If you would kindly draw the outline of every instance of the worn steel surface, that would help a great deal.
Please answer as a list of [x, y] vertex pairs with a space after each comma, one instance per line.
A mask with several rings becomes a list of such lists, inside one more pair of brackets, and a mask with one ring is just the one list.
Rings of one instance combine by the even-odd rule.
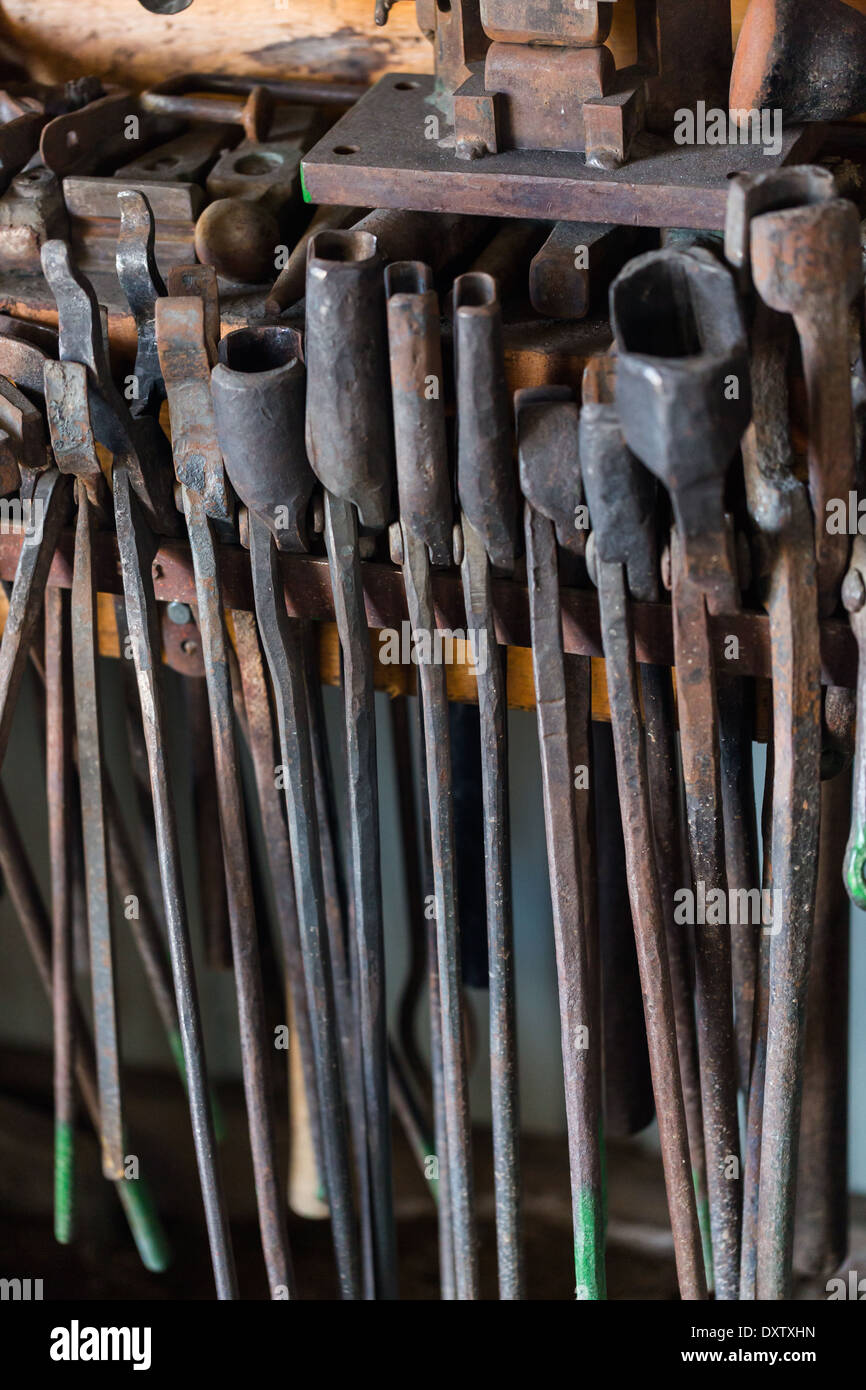
[[706, 1280], [679, 1065], [676, 1019], [667, 955], [666, 929], [656, 864], [646, 756], [646, 736], [641, 719], [629, 606], [629, 590], [650, 598], [658, 591], [653, 571], [656, 555], [652, 481], [624, 444], [613, 396], [614, 361], [598, 358], [585, 370], [580, 428], [580, 465], [592, 523], [592, 565], [598, 587], [630, 894], [644, 1001], [651, 1066], [681, 1295], [690, 1299], [706, 1297]]
[[[430, 103], [434, 79], [414, 74], [388, 74], [303, 157], [302, 168], [306, 193], [316, 203], [453, 212], [491, 216], [615, 222], [636, 226], [723, 228], [731, 172], [757, 172], [811, 156], [821, 144], [820, 127], [790, 127], [784, 133], [780, 155], [766, 155], [762, 146], [666, 145], [654, 137], [638, 136], [628, 165], [612, 172], [591, 168], [577, 153], [510, 150], [468, 162], [456, 157], [449, 120]], [[426, 138], [428, 115], [439, 121], [439, 139]]]
[[343, 661], [351, 844], [352, 928], [357, 958], [364, 1099], [370, 1169], [376, 1287], [380, 1297], [396, 1297], [396, 1256], [391, 1173], [385, 1004], [385, 966], [382, 911], [373, 662], [367, 631], [359, 545], [358, 520], [376, 529], [390, 522], [393, 487], [393, 439], [387, 389], [388, 354], [382, 267], [375, 236], [362, 231], [318, 233], [308, 246], [305, 348], [307, 371], [306, 440], [309, 462], [324, 488], [324, 531]]
[[[59, 299], [60, 353], [65, 362], [84, 367], [91, 391], [90, 406], [114, 392], [108, 436], [118, 444], [112, 476], [118, 546], [133, 658], [137, 673], [154, 808], [161, 881], [189, 1095], [192, 1126], [218, 1297], [235, 1297], [236, 1280], [225, 1206], [218, 1172], [199, 1011], [185, 911], [177, 833], [168, 772], [164, 717], [161, 704], [160, 639], [151, 568], [156, 542], [134, 495], [135, 483], [148, 498], [154, 457], [134, 455], [129, 445], [136, 428], [112, 384], [106, 393], [110, 380], [100, 318], [91, 285], [72, 270], [68, 247], [62, 242], [51, 243], [47, 263]], [[81, 415], [71, 441], [89, 449], [89, 438]], [[104, 392], [101, 398], [96, 393], [97, 382]]]
[[822, 614], [832, 613], [838, 605], [838, 591], [847, 566], [849, 536], [831, 532], [829, 503], [847, 497], [855, 482], [854, 425], [848, 352], [847, 318], [850, 305], [862, 291], [858, 214], [852, 203], [837, 199], [764, 213], [753, 220], [751, 232], [752, 277], [760, 296], [772, 309], [793, 315], [800, 341], [809, 407], [809, 487], [815, 523], [814, 540], [818, 572], [819, 603]]
[[496, 142], [499, 149], [582, 152], [585, 148], [584, 103], [587, 99], [604, 97], [612, 88], [616, 65], [611, 51], [604, 46], [586, 48], [542, 46], [493, 42], [487, 52], [484, 71], [484, 89], [496, 95]]
[[[724, 511], [724, 483], [730, 459], [749, 420], [750, 405], [745, 332], [731, 276], [704, 251], [660, 251], [635, 259], [619, 276], [611, 289], [611, 305], [618, 350], [617, 401], [624, 436], [630, 448], [668, 488], [676, 523], [672, 539], [673, 613], [676, 666], [690, 675], [678, 682], [678, 702], [693, 881], [696, 890], [727, 892], [716, 685], [709, 639], [709, 613], [735, 613], [740, 604], [729, 524]], [[739, 1282], [740, 1221], [739, 1208], [739, 1156], [729, 928], [715, 920], [696, 931], [696, 979], [701, 1080], [716, 1297], [735, 1300]], [[731, 379], [739, 383], [736, 393], [724, 389]]]
[[277, 913], [291, 1022], [301, 1056], [302, 1082], [320, 1179], [325, 1175], [310, 1021], [306, 998], [299, 922], [284, 801], [275, 782], [274, 774], [278, 753], [264, 657], [254, 615], [237, 611], [231, 614], [246, 718], [245, 733], [253, 764], [268, 865]]
[[[795, 479], [788, 430], [788, 400], [785, 377], [789, 345], [787, 322], [771, 311], [782, 309], [778, 287], [783, 277], [792, 281], [792, 292], [782, 292], [788, 305], [800, 312], [796, 267], [788, 276], [770, 262], [791, 248], [778, 241], [788, 227], [811, 266], [809, 273], [800, 262], [799, 287], [820, 279], [826, 287], [829, 269], [820, 230], [810, 236], [807, 227], [836, 226], [838, 203], [826, 201], [808, 208], [756, 213], [751, 224], [750, 250], [753, 280], [764, 303], [756, 310], [752, 333], [753, 423], [742, 444], [749, 513], [759, 537], [759, 576], [771, 622], [774, 755], [772, 861], [774, 908], [769, 959], [766, 1056], [763, 1094], [756, 1255], [755, 1295], [758, 1299], [791, 1297], [795, 1204], [806, 1007], [819, 851], [821, 719], [818, 605], [835, 606], [838, 560], [824, 548], [823, 487], [833, 488], [829, 456], [821, 450], [821, 412], [835, 397], [814, 401], [810, 417], [811, 487], [816, 515], [814, 526], [804, 486]], [[850, 294], [843, 255], [832, 261], [842, 278], [842, 294]], [[853, 444], [848, 445], [848, 474], [853, 482]], [[804, 363], [809, 381], [809, 346], [804, 343]], [[811, 353], [826, 349], [825, 336], [811, 348]], [[807, 320], [815, 314], [816, 299], [804, 310]], [[844, 474], [845, 454], [832, 463]], [[853, 428], [846, 372], [849, 430]], [[842, 374], [837, 360], [836, 383]]]
[[578, 47], [589, 47], [604, 43], [610, 31], [613, 13], [612, 4], [590, 0], [576, 7], [571, 0], [538, 0], [530, 6], [523, 0], [481, 0], [480, 9], [481, 23], [489, 39], [520, 44], [532, 43]]
[[848, 1013], [843, 1003], [849, 992], [850, 910], [842, 869], [851, 807], [852, 772], [850, 764], [821, 784], [820, 836], [815, 917], [812, 942], [803, 1063], [803, 1093], [797, 1181], [798, 1203], [795, 1217], [794, 1268], [825, 1279], [841, 1266], [848, 1249], [848, 1095], [849, 1039]]
[[195, 977], [186, 915], [178, 837], [167, 757], [165, 717], [162, 702], [158, 624], [151, 571], [155, 542], [142, 516], [126, 466], [116, 458], [113, 471], [113, 497], [124, 588], [150, 773], [163, 899], [189, 1095], [191, 1120], [218, 1298], [229, 1299], [238, 1295], [229, 1227], [219, 1171]]
[[[52, 994], [52, 925], [43, 905], [27, 851], [19, 833], [4, 793], [0, 789], [0, 868], [37, 973], [48, 997]], [[170, 1247], [151, 1196], [144, 1172], [140, 1171], [138, 1181], [119, 1180], [114, 1185], [143, 1264], [151, 1272], [164, 1272], [171, 1259]], [[77, 1004], [73, 1004], [73, 1031], [77, 1041], [75, 1056], [75, 1072], [82, 1098], [95, 1134], [99, 1136], [99, 1112], [95, 1065], [87, 1021]], [[127, 1135], [127, 1142], [131, 1150], [138, 1148], [134, 1137]]]
[[74, 1078], [76, 1039], [72, 924], [71, 831], [72, 712], [70, 668], [70, 623], [69, 600], [61, 590], [47, 590], [45, 600], [46, 779], [51, 873], [51, 987], [54, 1057], [54, 1232], [59, 1243], [68, 1244], [73, 1237], [75, 1221], [75, 1109]]
[[517, 1300], [525, 1295], [521, 1230], [516, 1018], [508, 787], [507, 700], [503, 663], [495, 633], [490, 565], [513, 566], [518, 548], [517, 496], [508, 397], [504, 384], [501, 313], [495, 280], [472, 271], [456, 280], [453, 293], [457, 408], [458, 412], [457, 483], [462, 515], [462, 578], [468, 637], [472, 646], [479, 702], [490, 1017], [491, 1088], [500, 1298]]
[[278, 1179], [269, 1069], [270, 1051], [265, 1018], [264, 994], [238, 752], [217, 549], [210, 516], [225, 518], [228, 512], [226, 484], [211, 393], [204, 301], [191, 294], [178, 298], [154, 299], [156, 340], [170, 412], [174, 458], [190, 542], [209, 703], [219, 817], [240, 1028], [241, 1057], [262, 1245], [272, 1298], [294, 1297], [294, 1279]]
[[167, 468], [170, 458], [170, 447], [155, 418], [149, 415], [132, 416], [112, 379], [98, 304], [91, 284], [73, 264], [69, 247], [65, 242], [55, 240], [45, 243], [42, 250], [43, 271], [57, 301], [59, 318], [59, 356], [63, 360], [80, 362], [87, 370], [93, 426], [97, 441], [122, 460], [144, 509], [148, 524], [163, 534], [174, 534], [178, 528], [172, 493], [172, 477]]
[[[450, 733], [444, 667], [435, 662], [431, 638], [436, 625], [431, 588], [431, 558], [445, 564], [450, 559], [452, 514], [445, 429], [441, 353], [436, 300], [429, 266], [403, 261], [390, 268], [387, 277], [389, 342], [400, 516], [399, 532], [395, 539], [396, 557], [401, 561], [408, 611], [418, 650], [418, 674], [423, 723], [436, 931], [444, 1109], [447, 1133], [447, 1180], [456, 1298], [465, 1300], [479, 1296], [466, 1052], [463, 1038], [455, 834], [451, 789]], [[442, 383], [438, 392], [424, 390], [431, 374]]]
[[393, 480], [393, 445], [390, 410], [381, 375], [387, 356], [383, 263], [374, 234], [366, 232], [319, 232], [308, 245], [305, 350], [308, 377], [306, 427], [307, 452], [314, 472], [329, 492], [356, 505], [362, 524], [379, 529], [390, 520]]
[[[360, 1297], [360, 1256], [355, 1220], [332, 963], [330, 957], [310, 732], [308, 692], [302, 630], [288, 618], [277, 557], [276, 538], [280, 535], [279, 516], [253, 510], [259, 499], [249, 461], [250, 439], [235, 440], [232, 403], [246, 378], [253, 393], [261, 392], [261, 342], [251, 360], [233, 350], [231, 337], [226, 340], [223, 361], [213, 370], [212, 386], [220, 444], [229, 477], [243, 502], [251, 505], [249, 515], [250, 556], [259, 632], [272, 679], [282, 764], [285, 769], [286, 804], [319, 1103], [327, 1189], [342, 1297]], [[283, 367], [295, 362], [296, 342], [276, 329], [267, 356], [270, 388], [277, 397], [284, 391], [286, 375], [273, 370], [280, 349]], [[309, 469], [299, 434], [294, 435], [295, 450], [285, 453], [287, 495], [299, 496], [308, 485]], [[266, 405], [259, 426], [268, 428]]]
[[759, 109], [781, 109], [786, 122], [838, 120], [866, 109], [866, 78], [863, 71], [866, 58], [866, 18], [841, 0], [824, 0], [818, 12], [809, 0], [751, 0], [740, 32], [731, 79], [730, 106], [735, 112]]
[[[516, 397], [517, 427], [521, 487], [526, 500], [526, 553], [547, 849], [555, 941], [573, 1215], [576, 1292], [579, 1299], [606, 1298], [603, 1225], [601, 1106], [602, 1041], [596, 989], [592, 985], [585, 918], [571, 742], [560, 613], [556, 532], [554, 523], [533, 506], [538, 484], [543, 484], [549, 461], [549, 437], [542, 448], [535, 447], [534, 424], [545, 413], [545, 396], [521, 391]], [[571, 456], [573, 496], [579, 487], [575, 407], [558, 393], [546, 404], [557, 412], [562, 435], [576, 446], [561, 455], [564, 467]]]

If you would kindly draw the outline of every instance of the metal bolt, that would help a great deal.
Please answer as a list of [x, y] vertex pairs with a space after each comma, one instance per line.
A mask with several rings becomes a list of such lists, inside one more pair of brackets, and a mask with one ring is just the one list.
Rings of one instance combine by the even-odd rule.
[[866, 585], [859, 569], [852, 569], [846, 574], [842, 587], [842, 600], [847, 611], [853, 614], [861, 611], [866, 603]]
[[190, 608], [186, 603], [174, 600], [170, 602], [167, 607], [167, 617], [173, 623], [179, 625], [186, 625], [192, 621], [192, 612]]
[[464, 542], [462, 528], [459, 523], [455, 523], [453, 530], [453, 550], [454, 562], [458, 567], [462, 564], [464, 556]]
[[392, 563], [402, 567], [404, 555], [402, 529], [399, 521], [391, 524], [388, 531], [389, 549], [390, 556]]

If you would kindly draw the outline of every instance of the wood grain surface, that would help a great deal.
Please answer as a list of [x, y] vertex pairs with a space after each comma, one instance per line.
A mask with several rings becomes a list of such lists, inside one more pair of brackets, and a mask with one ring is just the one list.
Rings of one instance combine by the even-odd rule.
[[[199, 70], [272, 78], [290, 75], [323, 74], [355, 81], [372, 81], [387, 70], [430, 70], [433, 52], [416, 26], [414, 4], [406, 0], [396, 5], [384, 29], [373, 24], [373, 0], [200, 0], [175, 17], [151, 15], [135, 0], [89, 0], [86, 5], [54, 0], [7, 0], [0, 7], [0, 33], [28, 56], [35, 76], [55, 81], [91, 71], [111, 80], [147, 85], [175, 73]], [[617, 0], [611, 45], [620, 66], [633, 60], [633, 0]], [[732, 0], [733, 32], [738, 31], [749, 0]], [[866, 14], [866, 0], [854, 0], [853, 7]]]

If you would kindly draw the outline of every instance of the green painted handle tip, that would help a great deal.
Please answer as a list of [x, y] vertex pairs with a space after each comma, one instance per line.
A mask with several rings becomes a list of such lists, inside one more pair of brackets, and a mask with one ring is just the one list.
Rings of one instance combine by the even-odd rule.
[[57, 1242], [63, 1246], [72, 1242], [74, 1224], [74, 1129], [70, 1122], [58, 1121], [55, 1125], [54, 1168], [54, 1231]]

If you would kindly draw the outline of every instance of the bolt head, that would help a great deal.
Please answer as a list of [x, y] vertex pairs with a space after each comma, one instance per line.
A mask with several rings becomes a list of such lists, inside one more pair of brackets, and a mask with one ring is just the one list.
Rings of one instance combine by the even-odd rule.
[[186, 625], [192, 621], [192, 612], [190, 608], [186, 603], [174, 600], [167, 605], [167, 617], [173, 623], [179, 625]]
[[866, 585], [862, 574], [859, 569], [851, 569], [845, 577], [842, 587], [842, 600], [847, 612], [853, 614], [859, 613], [866, 604]]

